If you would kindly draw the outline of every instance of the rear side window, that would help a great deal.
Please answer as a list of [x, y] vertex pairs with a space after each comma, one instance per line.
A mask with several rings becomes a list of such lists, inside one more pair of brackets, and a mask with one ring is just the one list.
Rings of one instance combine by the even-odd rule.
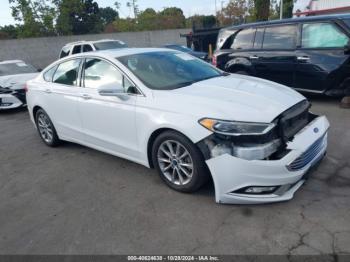
[[348, 43], [349, 39], [336, 25], [329, 23], [311, 23], [309, 24], [303, 24], [302, 33], [302, 48], [330, 48], [332, 47], [337, 48], [342, 48]]
[[79, 68], [81, 60], [79, 59], [74, 59], [62, 63], [59, 65], [53, 77], [53, 82], [56, 83], [67, 85], [76, 86], [77, 84]]
[[255, 29], [251, 29], [244, 29], [238, 33], [234, 39], [233, 43], [231, 47], [232, 49], [239, 50], [251, 49], [253, 46], [253, 42], [255, 31]]
[[81, 45], [78, 45], [74, 46], [73, 51], [72, 49], [72, 54], [77, 54], [81, 52]]
[[43, 75], [44, 80], [48, 82], [52, 82], [53, 76], [57, 68], [57, 66], [55, 66], [45, 72]]
[[83, 52], [88, 52], [93, 51], [93, 47], [92, 49], [91, 45], [83, 45]]
[[60, 58], [61, 58], [65, 57], [69, 55], [70, 47], [66, 46], [67, 47], [63, 47], [60, 54]]
[[294, 49], [296, 44], [296, 26], [292, 25], [288, 25], [284, 26], [267, 27], [265, 30], [263, 45], [264, 50], [265, 49]]

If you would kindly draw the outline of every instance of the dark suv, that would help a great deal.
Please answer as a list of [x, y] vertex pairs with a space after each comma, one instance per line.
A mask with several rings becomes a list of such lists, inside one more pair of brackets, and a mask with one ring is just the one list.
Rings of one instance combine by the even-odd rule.
[[274, 81], [294, 88], [299, 91], [325, 94], [335, 96], [350, 95], [350, 14], [340, 14], [331, 16], [318, 16], [257, 23], [234, 26], [222, 29], [219, 33], [217, 43], [217, 49], [213, 56], [213, 64], [223, 70], [230, 72], [250, 75]]

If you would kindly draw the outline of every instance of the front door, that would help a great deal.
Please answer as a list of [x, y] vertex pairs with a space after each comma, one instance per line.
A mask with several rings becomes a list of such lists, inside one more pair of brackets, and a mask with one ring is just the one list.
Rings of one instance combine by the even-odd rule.
[[127, 158], [138, 158], [139, 151], [135, 119], [135, 104], [137, 96], [131, 94], [129, 95], [125, 89], [125, 94], [119, 97], [113, 96], [101, 96], [97, 89], [104, 86], [122, 85], [127, 89], [131, 84], [116, 67], [108, 61], [97, 58], [89, 58], [85, 60], [83, 69], [82, 82], [84, 87], [81, 91], [81, 97], [79, 103], [79, 111], [81, 116], [83, 128], [85, 135], [85, 143], [98, 149]]

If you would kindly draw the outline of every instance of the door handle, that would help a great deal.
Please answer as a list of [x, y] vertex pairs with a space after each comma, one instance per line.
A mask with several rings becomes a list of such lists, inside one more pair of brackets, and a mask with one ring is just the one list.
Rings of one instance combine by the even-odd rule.
[[307, 56], [300, 56], [296, 58], [298, 59], [296, 60], [301, 61], [307, 61], [311, 59]]
[[82, 94], [81, 97], [86, 100], [88, 100], [92, 98], [90, 95], [86, 94]]
[[248, 58], [252, 59], [259, 59], [259, 57], [255, 55], [253, 55]]
[[45, 89], [44, 92], [49, 94], [53, 92], [52, 91], [51, 89]]

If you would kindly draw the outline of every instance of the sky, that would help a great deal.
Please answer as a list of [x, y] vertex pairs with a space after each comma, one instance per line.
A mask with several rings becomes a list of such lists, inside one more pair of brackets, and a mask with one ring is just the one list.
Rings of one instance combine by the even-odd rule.
[[[204, 14], [206, 15], [215, 14], [215, 0], [138, 0], [139, 9], [143, 10], [149, 7], [153, 8], [157, 11], [161, 10], [165, 7], [169, 7], [174, 6], [181, 8], [183, 10], [186, 17], [196, 14]], [[11, 15], [10, 5], [8, 0], [0, 0], [0, 26], [10, 24], [14, 24], [15, 22]], [[118, 0], [121, 4], [121, 8], [119, 12], [121, 17], [125, 17], [129, 16], [130, 10], [126, 6], [127, 0]], [[114, 7], [114, 2], [117, 0], [95, 0], [99, 5], [100, 7], [104, 7], [109, 6]], [[217, 8], [220, 8], [221, 4], [221, 0], [217, 0]], [[223, 1], [224, 4], [228, 2], [228, 0]]]

